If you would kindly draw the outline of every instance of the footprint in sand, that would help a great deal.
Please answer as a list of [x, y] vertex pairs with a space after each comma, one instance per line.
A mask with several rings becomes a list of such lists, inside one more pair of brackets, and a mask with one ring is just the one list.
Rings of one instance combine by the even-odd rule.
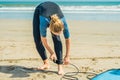
[[46, 75], [42, 74], [37, 74], [37, 77], [43, 77], [41, 78], [46, 79]]
[[1, 46], [0, 47], [0, 51], [4, 50], [6, 48]]

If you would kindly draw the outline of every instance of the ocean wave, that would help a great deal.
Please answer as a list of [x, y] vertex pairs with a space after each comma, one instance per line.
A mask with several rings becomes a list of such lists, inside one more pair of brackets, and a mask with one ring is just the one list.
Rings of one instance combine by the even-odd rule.
[[36, 8], [32, 7], [2, 7], [1, 6], [0, 11], [32, 11]]
[[[120, 12], [120, 5], [116, 5], [118, 6], [60, 6], [63, 11], [67, 13], [97, 13], [95, 12], [100, 13], [108, 13], [109, 12], [114, 13], [118, 12], [116, 13]], [[7, 11], [11, 12], [13, 11], [16, 12], [22, 11], [25, 12], [29, 12], [34, 11], [35, 7], [0, 7], [0, 12], [9, 12]]]
[[75, 11], [82, 10], [120, 10], [120, 5], [116, 6], [61, 6], [61, 9], [64, 10], [77, 10]]

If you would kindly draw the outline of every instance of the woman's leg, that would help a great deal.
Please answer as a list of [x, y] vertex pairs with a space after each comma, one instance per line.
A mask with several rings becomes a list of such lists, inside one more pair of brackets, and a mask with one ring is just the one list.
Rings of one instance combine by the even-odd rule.
[[63, 55], [62, 48], [62, 43], [60, 37], [61, 36], [57, 36], [53, 34], [52, 33], [52, 37], [54, 44], [54, 48], [57, 58], [56, 62], [58, 65], [58, 74], [61, 74], [59, 75], [63, 74], [62, 63], [63, 65], [63, 57], [62, 59]]
[[[33, 18], [33, 34], [34, 40], [36, 47], [36, 48], [44, 63], [44, 64], [48, 63], [46, 52], [44, 47], [41, 41], [40, 32], [39, 27], [40, 23], [39, 18], [39, 7], [40, 6], [36, 7]], [[41, 68], [45, 68], [43, 67], [45, 66], [41, 67]]]

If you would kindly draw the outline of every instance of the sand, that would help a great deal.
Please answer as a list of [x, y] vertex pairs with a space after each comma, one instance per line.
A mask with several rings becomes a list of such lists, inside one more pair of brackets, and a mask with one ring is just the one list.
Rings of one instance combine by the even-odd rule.
[[[120, 68], [120, 22], [104, 21], [74, 21], [70, 20], [72, 21], [67, 21], [68, 23], [71, 35], [71, 48], [70, 53], [71, 63], [72, 63], [78, 67], [81, 72], [93, 72], [97, 74], [110, 69], [115, 69]], [[32, 34], [32, 21], [30, 20], [24, 20], [4, 19], [0, 19], [0, 80], [59, 80], [63, 76], [57, 75], [57, 65], [50, 61], [51, 67], [50, 69], [44, 71], [40, 71], [32, 69], [30, 68], [34, 68], [42, 65], [42, 61], [40, 57], [35, 48], [35, 47]], [[76, 71], [76, 70], [73, 66], [69, 65], [65, 66], [64, 67], [64, 71], [67, 72]], [[89, 80], [86, 78], [87, 74], [82, 74], [82, 73], [77, 75], [77, 77], [81, 80]], [[51, 38], [51, 36], [48, 29], [48, 34], [47, 32], [48, 37], [48, 41], [51, 47], [53, 48], [53, 44]], [[64, 56], [65, 54], [65, 47], [64, 38], [62, 34], [61, 37], [63, 44]], [[49, 57], [49, 53], [47, 52], [48, 57]]]

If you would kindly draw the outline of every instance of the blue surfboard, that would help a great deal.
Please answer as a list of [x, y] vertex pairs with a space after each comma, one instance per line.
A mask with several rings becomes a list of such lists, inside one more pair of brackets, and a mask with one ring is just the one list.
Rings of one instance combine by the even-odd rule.
[[108, 70], [104, 72], [99, 74], [91, 79], [92, 80], [120, 80], [120, 69], [110, 69], [112, 70]]

